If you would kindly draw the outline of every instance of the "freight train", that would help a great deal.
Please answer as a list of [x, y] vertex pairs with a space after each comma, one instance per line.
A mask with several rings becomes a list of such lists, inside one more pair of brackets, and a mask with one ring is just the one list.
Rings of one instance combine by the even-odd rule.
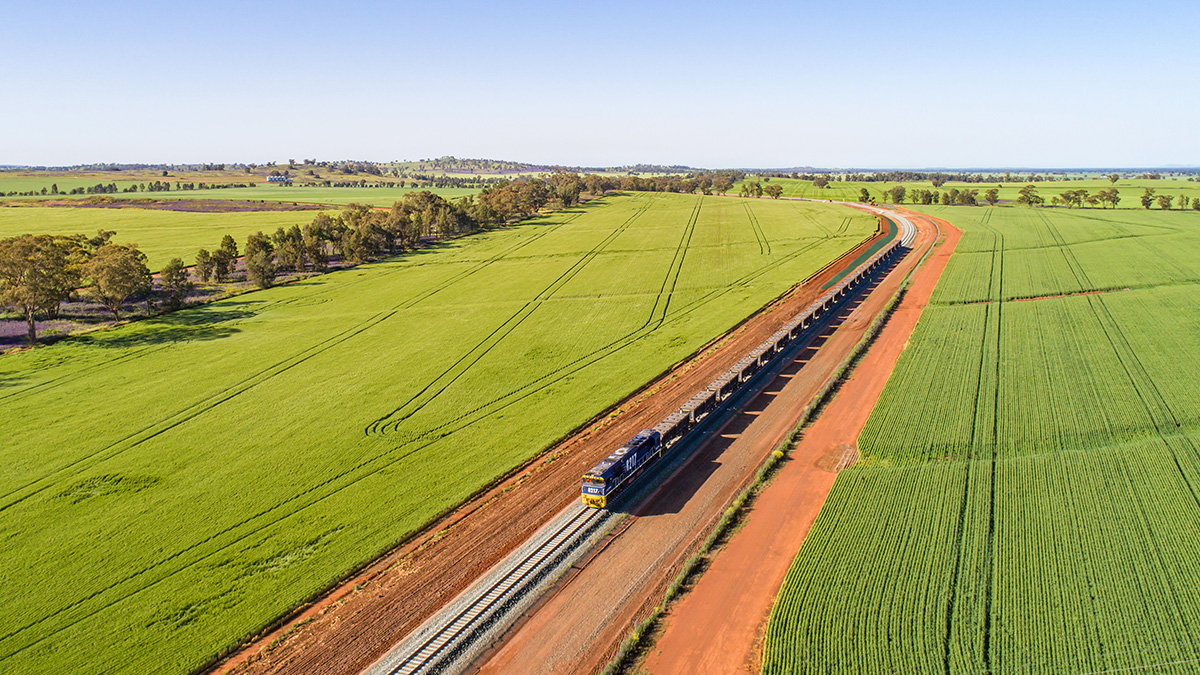
[[744, 358], [652, 428], [643, 430], [584, 475], [582, 481], [582, 502], [588, 507], [605, 509], [611, 499], [657, 462], [690, 431], [734, 394], [827, 311], [872, 274], [876, 269], [890, 261], [902, 249], [899, 240], [893, 240], [825, 293]]

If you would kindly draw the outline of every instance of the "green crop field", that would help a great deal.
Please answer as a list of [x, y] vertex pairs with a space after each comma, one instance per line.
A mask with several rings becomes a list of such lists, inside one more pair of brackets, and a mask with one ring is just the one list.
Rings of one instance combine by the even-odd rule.
[[[1052, 197], [1068, 190], [1087, 189], [1091, 194], [1114, 187], [1121, 193], [1120, 209], [1141, 209], [1140, 198], [1145, 188], [1154, 188], [1157, 194], [1186, 195], [1192, 198], [1200, 197], [1200, 183], [1178, 178], [1170, 178], [1154, 180], [1121, 178], [1114, 185], [1106, 179], [1087, 178], [1033, 183], [1042, 197], [1049, 203]], [[881, 203], [885, 202], [885, 192], [896, 185], [903, 185], [909, 190], [934, 190], [930, 181], [876, 182], [832, 181], [824, 188], [816, 188], [811, 181], [785, 178], [771, 178], [763, 186], [776, 182], [784, 188], [781, 196], [854, 201], [858, 199], [862, 188], [866, 188], [871, 196]], [[973, 189], [979, 190], [978, 201], [983, 204], [983, 195], [989, 188], [998, 188], [1000, 200], [1016, 200], [1020, 189], [1030, 183], [1020, 182], [1000, 183], [996, 182], [970, 183], [952, 181], [944, 184], [938, 191]], [[737, 183], [730, 191], [735, 194], [741, 189], [741, 183]], [[1088, 207], [1087, 211], [1103, 209]], [[1159, 210], [1156, 204], [1152, 209]]]
[[1031, 673], [1196, 672], [1200, 659], [1200, 391], [1200, 213], [1085, 210], [937, 207], [925, 209], [958, 225], [965, 233], [859, 440], [860, 463], [842, 472], [787, 577], [771, 617], [764, 659], [764, 673]]
[[871, 234], [876, 220], [844, 207], [798, 202], [640, 194], [608, 197], [518, 226], [447, 242], [413, 253], [0, 358], [0, 424], [5, 466], [0, 481], [0, 668], [5, 673], [186, 673], [214, 657], [604, 410]]
[[151, 270], [158, 270], [171, 258], [178, 257], [191, 265], [199, 248], [216, 249], [224, 234], [231, 234], [242, 247], [248, 235], [261, 230], [269, 235], [279, 228], [310, 223], [319, 210], [203, 213], [130, 208], [120, 209], [53, 207], [0, 207], [0, 238], [29, 234], [85, 234], [92, 236], [100, 229], [115, 231], [114, 241], [121, 243], [136, 243], [147, 256]]

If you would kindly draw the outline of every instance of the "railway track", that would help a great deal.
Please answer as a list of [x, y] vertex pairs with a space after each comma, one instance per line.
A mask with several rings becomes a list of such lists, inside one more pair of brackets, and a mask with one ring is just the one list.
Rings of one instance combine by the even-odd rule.
[[[499, 639], [515, 620], [535, 603], [543, 591], [589, 551], [625, 517], [625, 513], [589, 508], [575, 502], [560, 513], [533, 536], [366, 670], [363, 675], [429, 675], [460, 672]], [[710, 432], [723, 426], [726, 420], [776, 376], [786, 358], [756, 375], [756, 383], [730, 398], [728, 407], [711, 415], [692, 431], [686, 447], [679, 448], [675, 459], [656, 471], [666, 476], [685, 462]], [[916, 228], [911, 221], [896, 212], [867, 205], [846, 203], [893, 220], [899, 226], [901, 245], [909, 248], [916, 235]], [[819, 321], [805, 331], [810, 335], [796, 340], [788, 350], [794, 354], [847, 303], [859, 293], [852, 293], [843, 298]], [[636, 503], [653, 489], [658, 482], [649, 482], [620, 499], [622, 503]], [[885, 274], [890, 266], [873, 274]]]
[[867, 211], [880, 216], [886, 217], [896, 222], [900, 229], [900, 236], [901, 246], [910, 249], [917, 235], [917, 230], [912, 221], [898, 212], [866, 204], [851, 202], [834, 202], [836, 203]]
[[616, 517], [612, 512], [585, 508], [576, 502], [563, 511], [522, 546], [486, 574], [481, 580], [465, 591], [367, 670], [365, 675], [423, 675], [446, 672], [456, 663], [470, 662], [475, 652], [490, 644], [489, 634], [508, 629], [503, 617], [516, 616], [536, 599], [536, 592], [543, 583], [551, 581], [588, 551], [591, 544], [609, 530]]

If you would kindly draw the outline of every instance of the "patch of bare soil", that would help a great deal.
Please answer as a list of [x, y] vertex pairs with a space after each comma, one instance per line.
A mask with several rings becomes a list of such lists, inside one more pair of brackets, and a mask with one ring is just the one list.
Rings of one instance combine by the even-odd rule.
[[857, 449], [853, 443], [843, 443], [827, 450], [816, 462], [816, 467], [824, 471], [834, 473], [838, 473], [843, 469], [853, 465], [853, 463], [857, 461], [858, 453]]

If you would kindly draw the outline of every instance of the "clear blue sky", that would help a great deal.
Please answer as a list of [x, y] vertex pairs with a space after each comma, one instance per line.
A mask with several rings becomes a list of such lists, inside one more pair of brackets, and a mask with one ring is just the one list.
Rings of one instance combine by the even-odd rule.
[[993, 167], [1200, 165], [1200, 4], [1193, 0], [943, 3], [853, 1], [724, 3], [702, 2], [359, 2], [60, 2], [49, 0], [0, 5], [0, 164], [68, 164], [94, 162], [260, 162], [297, 158], [393, 160], [450, 155], [578, 165], [657, 163], [713, 167]]

